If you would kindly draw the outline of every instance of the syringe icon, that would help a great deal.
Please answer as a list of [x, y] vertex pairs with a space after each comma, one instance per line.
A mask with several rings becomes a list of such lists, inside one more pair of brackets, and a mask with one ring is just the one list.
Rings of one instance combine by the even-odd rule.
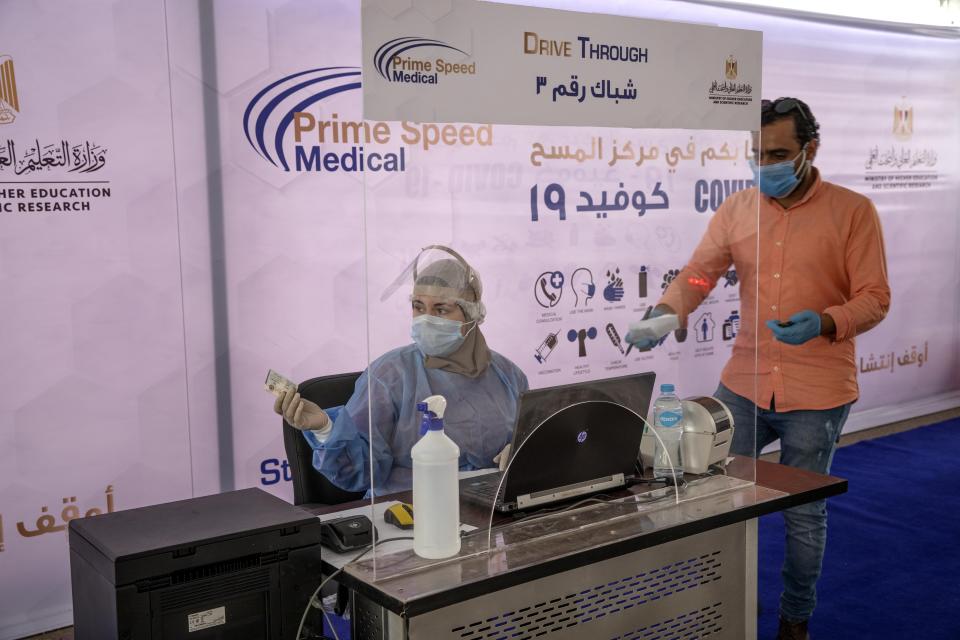
[[550, 333], [536, 350], [535, 357], [539, 363], [544, 363], [556, 346], [558, 342], [557, 337], [559, 333]]

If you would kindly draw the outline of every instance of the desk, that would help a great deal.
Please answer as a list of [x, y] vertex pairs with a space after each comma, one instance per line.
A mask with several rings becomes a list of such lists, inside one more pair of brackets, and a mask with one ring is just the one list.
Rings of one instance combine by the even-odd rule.
[[[461, 554], [445, 561], [423, 561], [409, 551], [378, 550], [376, 557], [347, 565], [339, 580], [353, 591], [353, 638], [491, 640], [565, 639], [674, 640], [689, 637], [739, 640], [756, 637], [756, 517], [845, 492], [847, 481], [757, 460], [755, 483], [752, 460], [733, 460], [727, 474], [691, 486], [679, 504], [662, 500], [651, 503], [639, 487], [615, 497], [614, 501], [517, 523], [505, 516], [496, 517], [491, 535], [487, 531], [488, 511], [463, 505], [460, 519], [480, 529], [464, 537]], [[318, 514], [358, 506], [354, 504], [315, 510]]]

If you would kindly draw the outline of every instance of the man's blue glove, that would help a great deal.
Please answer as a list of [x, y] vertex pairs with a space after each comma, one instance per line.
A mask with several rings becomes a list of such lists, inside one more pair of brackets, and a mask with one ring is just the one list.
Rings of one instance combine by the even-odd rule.
[[630, 325], [630, 329], [625, 337], [625, 341], [642, 351], [647, 351], [664, 342], [668, 334], [679, 327], [679, 321], [676, 314], [668, 313], [662, 309], [652, 308], [641, 321]]
[[800, 345], [820, 335], [821, 331], [821, 315], [811, 310], [804, 310], [791, 316], [788, 321], [787, 326], [782, 326], [775, 320], [768, 320], [765, 325], [771, 329], [776, 339], [789, 345]]

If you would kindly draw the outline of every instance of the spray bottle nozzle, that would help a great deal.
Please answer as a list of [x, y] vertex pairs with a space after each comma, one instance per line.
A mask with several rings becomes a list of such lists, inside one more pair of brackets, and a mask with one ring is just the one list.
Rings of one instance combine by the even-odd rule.
[[[420, 428], [420, 436], [422, 436], [429, 430], [443, 430], [443, 423], [442, 419], [446, 408], [446, 401], [444, 397], [439, 395], [434, 395], [425, 399], [421, 402], [417, 403], [417, 410], [422, 413], [422, 418]], [[436, 422], [440, 426], [435, 426]]]
[[434, 416], [441, 418], [443, 419], [447, 404], [446, 399], [441, 395], [433, 395], [424, 399], [421, 404], [425, 404], [429, 412]]

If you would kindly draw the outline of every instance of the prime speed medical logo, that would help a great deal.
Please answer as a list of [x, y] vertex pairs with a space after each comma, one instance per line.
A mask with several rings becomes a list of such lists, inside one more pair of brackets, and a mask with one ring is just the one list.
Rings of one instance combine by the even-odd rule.
[[[379, 75], [389, 82], [436, 85], [441, 77], [456, 75], [469, 76], [476, 75], [476, 62], [466, 63], [461, 56], [470, 57], [468, 53], [448, 43], [439, 40], [408, 36], [391, 40], [379, 47], [374, 55], [374, 65]], [[456, 60], [450, 61], [451, 54]], [[428, 57], [423, 54], [436, 54]]]
[[378, 122], [348, 117], [332, 110], [326, 101], [361, 89], [361, 71], [359, 67], [337, 66], [316, 68], [291, 74], [270, 83], [253, 96], [243, 114], [243, 129], [248, 144], [262, 159], [280, 170], [291, 172], [402, 172], [406, 170], [410, 146], [426, 152], [437, 146], [491, 146], [493, 141], [493, 125], [415, 123], [406, 121], [400, 123]]
[[286, 171], [291, 171], [292, 164], [298, 172], [320, 153], [319, 146], [312, 150], [298, 144], [290, 151], [290, 146], [287, 142], [288, 132], [295, 131], [295, 122], [317, 104], [333, 96], [361, 88], [361, 70], [357, 67], [340, 67], [316, 68], [288, 75], [266, 86], [252, 98], [245, 110], [243, 118], [243, 128], [248, 143], [260, 156], [273, 165]]

